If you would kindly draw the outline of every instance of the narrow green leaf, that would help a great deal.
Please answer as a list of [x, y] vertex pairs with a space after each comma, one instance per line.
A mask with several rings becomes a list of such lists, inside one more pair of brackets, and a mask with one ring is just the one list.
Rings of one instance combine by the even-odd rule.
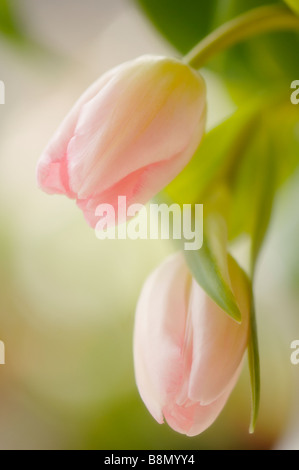
[[222, 309], [237, 322], [241, 322], [241, 314], [235, 298], [230, 286], [228, 267], [227, 240], [225, 236], [226, 230], [225, 222], [218, 215], [212, 214], [204, 218], [204, 239], [202, 248], [197, 251], [185, 251], [185, 258], [192, 274], [199, 284], [214, 301]]
[[243, 157], [238, 167], [234, 169], [234, 174], [232, 178], [232, 206], [229, 226], [230, 230], [230, 240], [243, 233], [247, 233], [250, 237], [251, 241], [250, 270], [253, 275], [257, 258], [270, 222], [272, 210], [276, 187], [276, 155], [272, 148], [267, 127], [262, 120], [260, 120], [257, 132], [247, 144]]
[[259, 99], [238, 111], [224, 122], [208, 133], [192, 160], [177, 178], [165, 188], [164, 193], [171, 200], [181, 204], [188, 203], [201, 203], [210, 205], [212, 197], [226, 181], [230, 195], [228, 224], [229, 232], [229, 240], [234, 240], [240, 235], [245, 233], [249, 235], [251, 240], [251, 271], [253, 271], [269, 225], [275, 194], [278, 188], [295, 170], [299, 163], [298, 151], [299, 147], [298, 130], [299, 110], [290, 103], [289, 95], [277, 95]]
[[257, 327], [255, 310], [253, 296], [252, 294], [251, 305], [250, 335], [249, 337], [248, 352], [248, 357], [250, 377], [251, 389], [252, 405], [251, 418], [250, 429], [250, 433], [254, 433], [259, 412], [260, 400], [260, 363], [258, 341]]
[[284, 0], [287, 4], [293, 11], [299, 15], [299, 0]]
[[256, 262], [271, 220], [272, 209], [275, 196], [276, 184], [276, 168], [275, 153], [271, 151], [271, 146], [267, 141], [264, 145], [260, 145], [262, 150], [264, 146], [264, 158], [261, 159], [259, 163], [260, 165], [255, 185], [256, 198], [255, 217], [253, 221], [253, 225], [251, 235], [252, 240], [251, 245], [251, 252], [250, 269], [252, 273], [254, 273]]
[[[241, 322], [241, 314], [230, 285], [230, 280], [228, 266], [227, 237], [226, 215], [228, 200], [225, 188], [220, 187], [206, 203], [204, 207], [203, 232], [203, 244], [200, 250], [184, 250], [184, 243], [188, 240], [173, 240], [178, 249], [183, 250], [186, 261], [193, 276], [199, 284], [214, 301], [222, 309], [237, 322]], [[170, 206], [178, 201], [174, 201], [164, 192], [162, 192], [154, 198], [156, 203], [160, 204], [164, 203]], [[174, 231], [170, 227], [170, 234]]]

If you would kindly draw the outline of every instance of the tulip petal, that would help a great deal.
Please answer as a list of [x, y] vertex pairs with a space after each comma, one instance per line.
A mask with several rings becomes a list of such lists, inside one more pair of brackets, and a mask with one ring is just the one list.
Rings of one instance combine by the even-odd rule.
[[[190, 145], [183, 153], [173, 157], [171, 161], [162, 161], [158, 163], [152, 164], [131, 173], [126, 177], [122, 179], [109, 189], [85, 199], [77, 199], [77, 204], [82, 210], [87, 221], [92, 228], [95, 228], [99, 218], [96, 214], [97, 207], [101, 204], [109, 204], [113, 207], [118, 221], [118, 196], [126, 196], [127, 207], [134, 203], [145, 204], [154, 194], [158, 193], [160, 189], [166, 185], [168, 180], [174, 178], [181, 169], [182, 164], [190, 154], [190, 149], [194, 144], [194, 139], [190, 141]], [[203, 132], [203, 126], [201, 126], [199, 131]], [[125, 221], [121, 220], [121, 223]]]
[[136, 381], [142, 398], [151, 413], [159, 423], [163, 423], [163, 416], [174, 430], [191, 436], [198, 434], [211, 425], [221, 411], [237, 381], [241, 371], [248, 338], [249, 298], [246, 276], [234, 260], [229, 257], [229, 272], [232, 284], [242, 315], [243, 321], [241, 325], [233, 320], [213, 302], [191, 276], [187, 268], [183, 255], [179, 253], [169, 258], [149, 277], [144, 286], [137, 306], [134, 339], [134, 354]]
[[178, 387], [180, 387], [182, 372], [182, 358], [181, 353], [184, 341], [185, 314], [188, 290], [188, 272], [182, 256], [175, 256], [170, 258], [149, 277], [144, 286], [137, 306], [134, 337], [134, 353], [136, 381], [142, 398], [149, 410], [159, 423], [163, 421], [162, 410], [171, 395], [174, 400]]
[[[68, 157], [70, 164], [71, 186], [81, 199], [93, 193], [106, 190], [131, 173], [147, 166], [170, 158], [184, 151], [204, 118], [205, 102], [202, 98], [204, 91], [204, 81], [190, 69], [163, 57], [153, 59], [148, 55], [141, 59], [123, 66], [104, 89], [99, 92], [96, 97], [85, 105], [81, 111], [75, 131], [68, 147]], [[191, 152], [193, 156], [202, 134], [197, 136], [197, 140]]]
[[202, 138], [204, 132], [206, 111], [206, 92], [203, 78], [188, 66], [174, 59], [152, 56], [144, 56], [136, 60], [125, 63], [108, 72], [86, 91], [70, 112], [45, 150], [38, 165], [37, 176], [39, 186], [48, 193], [66, 194], [70, 198], [76, 199], [78, 205], [83, 211], [86, 219], [93, 228], [99, 219], [94, 215], [99, 204], [111, 204], [117, 212], [117, 196], [127, 196], [128, 205], [136, 203], [144, 204], [155, 195], [182, 171], [195, 152]]
[[56, 132], [44, 151], [39, 161], [37, 168], [37, 180], [39, 187], [49, 194], [65, 194], [73, 199], [74, 195], [69, 186], [69, 180], [67, 154], [68, 145], [74, 134], [81, 111], [84, 105], [94, 98], [110, 79], [112, 71], [109, 71], [88, 88], [78, 101], [77, 101]]
[[230, 258], [229, 267], [233, 290], [242, 312], [242, 321], [241, 325], [227, 315], [208, 297], [197, 283], [193, 280], [192, 291], [193, 298], [192, 305], [193, 343], [193, 359], [190, 377], [189, 394], [190, 399], [199, 402], [203, 405], [207, 405], [215, 401], [229, 385], [232, 377], [240, 365], [248, 342], [249, 320], [249, 300], [248, 289], [246, 285], [246, 279], [234, 261]]
[[208, 405], [204, 406], [199, 403], [189, 404], [186, 406], [179, 406], [175, 404], [164, 408], [163, 411], [164, 416], [169, 426], [176, 431], [182, 434], [185, 434], [190, 437], [195, 436], [203, 432], [211, 426], [217, 418], [223, 409], [239, 377], [244, 362], [242, 361], [230, 382], [230, 384], [226, 391], [213, 402]]

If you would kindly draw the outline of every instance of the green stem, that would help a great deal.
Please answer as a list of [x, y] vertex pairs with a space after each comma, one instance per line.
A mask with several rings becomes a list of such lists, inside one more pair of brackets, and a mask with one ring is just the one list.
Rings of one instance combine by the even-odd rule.
[[251, 37], [256, 35], [273, 31], [286, 30], [299, 30], [299, 17], [292, 12], [287, 6], [273, 5], [271, 6], [265, 6], [257, 8], [246, 13], [221, 26], [205, 38], [193, 49], [192, 49], [184, 59], [185, 62], [196, 69], [203, 67], [214, 55], [236, 44]]
[[248, 346], [248, 358], [250, 377], [251, 389], [252, 403], [252, 407], [250, 428], [249, 432], [254, 433], [255, 428], [259, 412], [260, 402], [260, 363], [259, 354], [258, 337], [256, 317], [252, 284], [251, 285], [251, 292], [250, 323], [250, 332]]

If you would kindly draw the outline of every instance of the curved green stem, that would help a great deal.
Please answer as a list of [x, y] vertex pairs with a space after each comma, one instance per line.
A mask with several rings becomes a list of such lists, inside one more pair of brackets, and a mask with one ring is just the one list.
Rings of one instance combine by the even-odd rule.
[[216, 54], [236, 44], [253, 36], [267, 32], [283, 30], [299, 30], [299, 17], [292, 12], [288, 7], [277, 5], [259, 7], [250, 11], [230, 21], [217, 29], [205, 38], [193, 49], [185, 56], [184, 61], [197, 70], [202, 67]]

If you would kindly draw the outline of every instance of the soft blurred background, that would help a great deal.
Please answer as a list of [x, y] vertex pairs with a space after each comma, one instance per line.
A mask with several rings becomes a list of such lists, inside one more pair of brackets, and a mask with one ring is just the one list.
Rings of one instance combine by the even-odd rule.
[[[299, 366], [292, 366], [290, 343], [299, 337], [299, 211], [299, 173], [296, 169], [299, 144], [298, 108], [287, 105], [286, 116], [298, 114], [292, 121], [292, 140], [285, 127], [281, 128], [280, 159], [286, 158], [286, 141], [294, 162], [283, 179], [274, 208], [274, 214], [259, 265], [256, 288], [262, 374], [262, 397], [260, 417], [255, 435], [249, 435], [250, 397], [247, 367], [224, 412], [210, 429], [196, 438], [186, 438], [155, 422], [142, 403], [135, 386], [132, 355], [132, 337], [135, 305], [143, 282], [152, 269], [173, 249], [170, 243], [155, 241], [99, 241], [73, 202], [58, 196], [49, 197], [37, 189], [35, 178], [35, 166], [44, 146], [73, 103], [90, 83], [112, 66], [145, 53], [174, 55], [178, 57], [215, 26], [243, 11], [268, 1], [197, 0], [181, 2], [176, 0], [84, 0], [0, 0], [0, 78], [6, 85], [6, 104], [0, 106], [0, 336], [6, 347], [6, 366], [0, 366], [0, 449], [299, 449]], [[279, 85], [288, 96], [291, 81], [298, 79], [298, 38], [289, 34], [269, 35], [240, 46], [223, 55], [204, 72], [208, 87], [209, 129], [220, 123], [246, 101], [250, 101], [263, 89]]]

